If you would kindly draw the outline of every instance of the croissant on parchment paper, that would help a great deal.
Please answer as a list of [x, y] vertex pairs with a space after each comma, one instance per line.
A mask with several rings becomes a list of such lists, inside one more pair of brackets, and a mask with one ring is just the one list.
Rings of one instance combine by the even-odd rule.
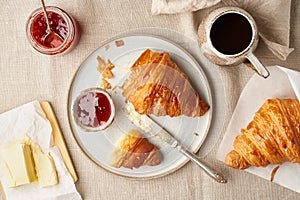
[[152, 51], [148, 49], [149, 50], [144, 51], [132, 66], [131, 69], [131, 73], [129, 77], [124, 83], [122, 87], [124, 95], [128, 101], [132, 103], [136, 111], [140, 114], [153, 114], [157, 116], [163, 116], [167, 115], [172, 117], [182, 115], [194, 117], [203, 115], [208, 111], [209, 107], [199, 96], [190, 83], [188, 78], [185, 73], [181, 71], [177, 65], [170, 58], [169, 53], [165, 52], [161, 53]]
[[226, 156], [226, 165], [234, 168], [245, 169], [251, 166], [259, 166], [264, 167], [270, 164], [281, 164], [285, 162], [289, 162], [300, 163], [300, 102], [296, 99], [268, 99], [262, 106], [255, 115], [253, 121], [248, 124], [247, 128], [241, 130], [242, 134], [236, 137], [233, 144], [234, 150], [230, 151]]
[[161, 154], [156, 146], [150, 142], [145, 138], [144, 138], [142, 134], [135, 130], [130, 130], [125, 136], [120, 139], [115, 150], [112, 155], [111, 162], [111, 166], [118, 168], [123, 167], [132, 169], [133, 168], [138, 168], [143, 165], [153, 166], [157, 165], [161, 163]]

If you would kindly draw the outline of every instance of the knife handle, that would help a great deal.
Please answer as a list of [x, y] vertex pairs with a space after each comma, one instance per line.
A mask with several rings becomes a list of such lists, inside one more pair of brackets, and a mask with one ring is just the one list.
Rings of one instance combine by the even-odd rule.
[[227, 183], [227, 180], [223, 174], [217, 171], [203, 160], [193, 153], [186, 149], [180, 145], [177, 146], [178, 151], [184, 155], [192, 161], [196, 163], [198, 166], [204, 170], [204, 172], [214, 179], [219, 183]]

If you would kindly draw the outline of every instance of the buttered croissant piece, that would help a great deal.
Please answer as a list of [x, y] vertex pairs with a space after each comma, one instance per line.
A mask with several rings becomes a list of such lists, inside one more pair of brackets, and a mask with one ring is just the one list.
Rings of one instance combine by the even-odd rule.
[[168, 52], [160, 53], [149, 50], [144, 51], [131, 68], [131, 75], [125, 82], [122, 87], [124, 96], [126, 97], [128, 101], [132, 103], [136, 111], [141, 114], [153, 114], [157, 116], [163, 116], [168, 115], [172, 117], [175, 116], [184, 115], [193, 117], [197, 116], [201, 116], [205, 114], [210, 107], [205, 102], [201, 100], [198, 94], [191, 85], [188, 78], [170, 58]]
[[116, 149], [112, 155], [111, 166], [118, 168], [123, 167], [132, 169], [133, 168], [138, 168], [143, 165], [154, 166], [160, 164], [161, 160], [161, 155], [159, 151], [155, 145], [151, 143], [145, 138], [138, 131], [134, 130], [130, 130], [128, 134], [121, 138]]
[[241, 129], [242, 135], [236, 137], [233, 145], [235, 149], [228, 153], [226, 157], [226, 165], [234, 168], [243, 169], [253, 166], [260, 166], [264, 167], [270, 164], [281, 164], [285, 162], [289, 162], [300, 163], [300, 102], [296, 99], [268, 99], [262, 106], [255, 115], [253, 121], [249, 123], [246, 129]]

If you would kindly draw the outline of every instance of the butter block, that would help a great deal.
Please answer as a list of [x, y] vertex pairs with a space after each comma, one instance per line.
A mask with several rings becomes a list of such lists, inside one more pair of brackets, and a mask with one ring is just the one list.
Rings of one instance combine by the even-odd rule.
[[39, 145], [32, 143], [31, 146], [32, 151], [36, 170], [38, 179], [38, 183], [40, 187], [46, 187], [55, 185], [58, 183], [58, 179], [55, 165], [52, 157], [49, 152], [47, 153], [43, 153]]
[[16, 143], [12, 143], [8, 145], [1, 149], [1, 151], [2, 163], [4, 171], [4, 176], [5, 180], [9, 187], [15, 187], [33, 182], [37, 180], [37, 177], [35, 173], [35, 168], [34, 161], [32, 155], [30, 144], [29, 144], [25, 142], [18, 142]]

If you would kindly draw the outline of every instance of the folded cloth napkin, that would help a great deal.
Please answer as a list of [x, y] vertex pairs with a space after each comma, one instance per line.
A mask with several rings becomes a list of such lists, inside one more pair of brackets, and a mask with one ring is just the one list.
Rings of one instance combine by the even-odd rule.
[[222, 0], [152, 0], [152, 13], [155, 14], [167, 14], [178, 13], [183, 12], [194, 11], [205, 8], [209, 7], [216, 4], [220, 2]]
[[[243, 8], [251, 14], [255, 20], [258, 26], [260, 36], [267, 46], [275, 56], [282, 60], [286, 60], [288, 56], [294, 49], [289, 47], [290, 25], [290, 16], [291, 0], [275, 0], [271, 1], [259, 0], [222, 0], [222, 1], [223, 5], [230, 6], [235, 6]], [[168, 14], [186, 12], [190, 12], [210, 7], [220, 2], [221, 0], [152, 0], [152, 12], [154, 15], [163, 14]]]

